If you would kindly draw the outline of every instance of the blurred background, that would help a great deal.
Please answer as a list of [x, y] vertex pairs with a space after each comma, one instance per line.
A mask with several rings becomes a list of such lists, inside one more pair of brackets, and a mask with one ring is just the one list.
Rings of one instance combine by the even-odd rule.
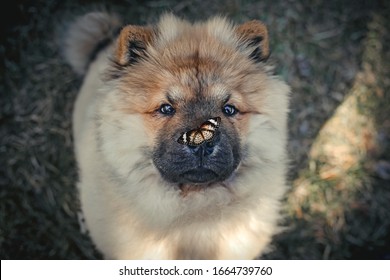
[[78, 220], [79, 205], [75, 185], [77, 174], [72, 146], [71, 115], [75, 98], [81, 81], [64, 62], [59, 53], [58, 44], [65, 23], [76, 16], [95, 9], [107, 9], [122, 15], [126, 23], [136, 24], [155, 23], [162, 12], [169, 11], [189, 20], [201, 20], [217, 14], [226, 16], [238, 23], [257, 18], [267, 24], [270, 33], [271, 59], [275, 65], [275, 72], [291, 85], [292, 89], [288, 147], [290, 158], [289, 183], [291, 187], [284, 202], [285, 230], [274, 238], [271, 252], [262, 257], [266, 259], [390, 259], [390, 38], [390, 1], [336, 0], [295, 1], [291, 0], [223, 0], [206, 1], [198, 0], [102, 1], [78, 1], [14, 0], [1, 9], [0, 56], [0, 259], [101, 259], [88, 237], [80, 231]]

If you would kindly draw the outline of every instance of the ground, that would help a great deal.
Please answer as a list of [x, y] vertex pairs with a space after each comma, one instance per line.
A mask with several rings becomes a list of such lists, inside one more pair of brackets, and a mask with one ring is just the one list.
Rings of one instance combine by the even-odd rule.
[[383, 1], [347, 1], [325, 0], [301, 1], [266, 0], [262, 1], [246, 0], [209, 1], [193, 0], [182, 1], [164, 0], [136, 1], [81, 1], [30, 1], [16, 0], [1, 11], [0, 56], [0, 78], [0, 259], [101, 259], [88, 237], [80, 231], [77, 212], [79, 208], [75, 182], [77, 175], [72, 147], [71, 116], [74, 101], [81, 81], [64, 62], [59, 52], [59, 41], [64, 23], [74, 16], [93, 9], [109, 8], [127, 19], [127, 23], [140, 24], [155, 22], [160, 12], [169, 11], [191, 20], [203, 19], [216, 14], [224, 15], [239, 23], [252, 19], [262, 20], [269, 28], [272, 54], [275, 70], [292, 88], [289, 122], [290, 189], [284, 202], [285, 231], [275, 237], [272, 251], [264, 256], [265, 259], [390, 259], [390, 149], [389, 145], [390, 133], [390, 33], [390, 5]]

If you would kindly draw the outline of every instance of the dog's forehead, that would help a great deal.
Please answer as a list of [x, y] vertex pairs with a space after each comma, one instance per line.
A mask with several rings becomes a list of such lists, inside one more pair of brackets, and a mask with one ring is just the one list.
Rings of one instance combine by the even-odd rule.
[[194, 78], [189, 82], [184, 84], [180, 82], [171, 86], [167, 92], [167, 99], [173, 103], [179, 104], [180, 103], [200, 103], [204, 104], [216, 102], [222, 102], [228, 100], [231, 95], [231, 93], [227, 87], [221, 83], [210, 82], [206, 82], [203, 80], [198, 78]]

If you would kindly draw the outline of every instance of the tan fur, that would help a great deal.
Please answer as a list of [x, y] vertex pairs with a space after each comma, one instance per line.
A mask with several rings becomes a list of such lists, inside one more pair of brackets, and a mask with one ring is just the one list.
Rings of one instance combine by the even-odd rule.
[[[286, 123], [288, 107], [288, 86], [267, 71], [267, 66], [263, 62], [255, 63], [248, 58], [252, 50], [241, 45], [258, 31], [265, 39], [261, 42], [264, 54], [268, 56], [268, 39], [265, 27], [259, 21], [236, 27], [225, 19], [217, 17], [204, 22], [192, 24], [170, 15], [162, 17], [151, 34], [150, 29], [125, 27], [116, 42], [105, 49], [90, 66], [76, 102], [73, 119], [76, 156], [80, 171], [79, 186], [82, 207], [90, 234], [98, 248], [107, 259], [251, 259], [261, 256], [278, 229], [280, 202], [287, 188], [285, 184], [286, 162]], [[228, 131], [237, 131], [242, 145], [246, 147], [246, 156], [228, 180], [201, 188], [189, 185], [180, 186], [164, 181], [147, 153], [160, 141], [158, 134], [164, 132], [168, 135], [186, 119], [181, 109], [200, 90], [207, 96], [223, 101], [230, 93], [232, 101], [241, 112], [235, 118], [223, 117], [221, 125]], [[101, 78], [111, 72], [110, 60], [115, 58], [120, 65], [126, 64], [127, 39], [135, 34], [144, 40], [148, 57], [145, 61], [130, 66], [122, 73], [120, 78], [110, 79]], [[156, 111], [165, 101], [167, 91], [177, 104], [177, 114], [170, 119], [156, 115]], [[196, 64], [197, 72], [193, 70]]]
[[261, 42], [262, 52], [263, 50], [263, 55], [267, 57], [269, 56], [269, 43], [268, 32], [266, 26], [262, 23], [258, 21], [254, 20], [247, 22], [237, 27], [237, 33], [241, 34], [242, 37], [251, 38], [261, 37], [262, 38]]
[[115, 58], [119, 64], [125, 65], [127, 63], [128, 59], [129, 42], [132, 41], [143, 42], [141, 43], [149, 44], [152, 39], [152, 34], [153, 32], [151, 28], [138, 26], [128, 25], [123, 28], [117, 41], [117, 45], [115, 53]]

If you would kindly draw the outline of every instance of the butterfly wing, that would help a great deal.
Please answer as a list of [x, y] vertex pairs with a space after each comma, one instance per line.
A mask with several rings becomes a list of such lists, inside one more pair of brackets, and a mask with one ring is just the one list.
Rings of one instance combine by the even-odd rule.
[[211, 118], [204, 122], [199, 129], [202, 134], [204, 141], [211, 141], [214, 137], [216, 133], [216, 131], [219, 127], [221, 120], [220, 116], [215, 118]]
[[188, 142], [188, 135], [187, 137], [188, 132], [183, 133], [178, 139], [177, 142], [181, 144], [186, 145]]
[[194, 129], [196, 130], [191, 130], [186, 132], [181, 135], [177, 141], [179, 143], [184, 145], [197, 146], [203, 143], [204, 142], [204, 138], [200, 130], [198, 129]]
[[205, 122], [197, 129], [191, 130], [186, 132], [181, 135], [177, 141], [181, 144], [185, 145], [196, 146], [200, 145], [204, 142], [206, 141], [210, 141], [214, 138], [215, 134], [215, 132], [218, 128], [222, 119], [219, 117], [214, 117], [216, 118], [211, 118], [209, 119]]
[[214, 138], [215, 134], [215, 131], [214, 130], [202, 129], [200, 131], [201, 136], [202, 134], [203, 142], [206, 141], [206, 142], [210, 141]]
[[211, 124], [214, 128], [215, 130], [219, 128], [221, 122], [221, 118], [219, 117], [214, 117], [216, 118], [211, 118], [207, 120], [204, 124]]
[[188, 143], [191, 141], [190, 136], [192, 134], [192, 130], [185, 132], [181, 135], [177, 141], [178, 142], [181, 144], [185, 145], [189, 145]]
[[195, 129], [192, 135], [191, 140], [191, 141], [190, 145], [195, 146], [201, 145], [205, 140], [205, 139], [201, 130], [199, 129], [196, 130]]

